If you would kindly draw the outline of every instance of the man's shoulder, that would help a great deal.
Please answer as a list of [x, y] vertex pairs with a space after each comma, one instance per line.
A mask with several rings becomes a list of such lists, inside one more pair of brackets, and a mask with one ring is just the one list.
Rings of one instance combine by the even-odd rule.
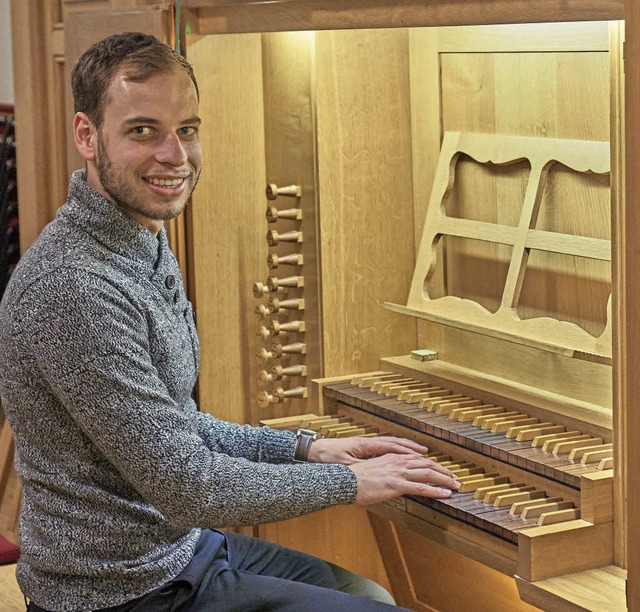
[[35, 294], [54, 292], [58, 294], [73, 289], [73, 285], [83, 285], [90, 281], [93, 285], [99, 278], [112, 285], [125, 280], [126, 276], [121, 269], [117, 269], [111, 264], [109, 251], [89, 236], [64, 223], [55, 220], [46, 227], [19, 261], [12, 275], [9, 286], [7, 300], [12, 300], [14, 304], [22, 300], [25, 295], [31, 300]]

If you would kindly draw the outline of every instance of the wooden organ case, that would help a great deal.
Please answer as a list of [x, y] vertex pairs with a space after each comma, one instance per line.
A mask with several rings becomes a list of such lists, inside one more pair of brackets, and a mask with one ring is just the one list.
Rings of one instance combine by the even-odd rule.
[[[422, 440], [442, 459], [470, 471], [462, 498], [477, 507], [476, 488], [492, 496], [505, 489], [495, 512], [476, 512], [404, 498], [372, 510], [369, 518], [391, 586], [402, 604], [420, 610], [523, 609], [512, 577], [518, 574], [523, 592], [533, 583], [603, 567], [604, 579], [624, 583], [624, 572], [614, 565], [621, 513], [614, 501], [612, 401], [611, 208], [618, 178], [610, 150], [619, 144], [609, 118], [619, 114], [620, 24], [597, 22], [535, 25], [203, 35], [210, 15], [203, 10], [187, 52], [199, 75], [208, 69], [215, 92], [203, 95], [204, 113], [216, 126], [203, 137], [214, 172], [203, 173], [207, 194], [233, 199], [240, 209], [216, 210], [216, 218], [236, 231], [232, 218], [257, 210], [251, 236], [235, 233], [224, 247], [206, 206], [193, 199], [194, 248], [201, 254], [215, 247], [222, 258], [236, 252], [232, 240], [250, 240], [263, 247], [237, 253], [258, 263], [241, 296], [251, 313], [232, 348], [219, 368], [230, 381], [238, 366], [248, 372], [248, 418], [271, 424], [322, 424], [302, 415], [317, 412], [326, 429], [344, 432], [344, 423], [326, 423], [330, 415], [356, 422], [358, 432], [386, 431]], [[210, 269], [194, 267], [198, 321], [205, 334], [231, 333], [216, 321], [220, 296], [201, 298]], [[380, 397], [355, 374], [391, 370], [418, 394], [407, 404], [379, 379]], [[320, 515], [312, 518], [323, 537], [355, 538], [344, 532], [369, 529], [364, 517], [334, 515], [326, 527]], [[299, 547], [304, 538], [300, 521], [260, 527], [260, 535]], [[445, 409], [464, 420], [458, 426], [471, 431], [475, 417], [486, 417], [488, 428], [475, 427], [486, 443], [439, 425], [453, 423]], [[311, 378], [354, 375], [323, 387], [324, 409], [317, 410], [320, 395]], [[419, 347], [438, 355], [435, 361], [380, 357], [406, 354]], [[439, 407], [428, 402], [427, 384], [443, 389]], [[201, 377], [201, 393], [216, 387], [217, 376]], [[296, 256], [274, 273], [265, 262]], [[504, 506], [510, 499], [526, 510], [524, 519]], [[294, 308], [281, 312], [272, 306], [284, 300]], [[528, 600], [548, 607], [549, 601], [526, 595]], [[286, 341], [273, 336], [286, 325]]]
[[[390, 432], [424, 441], [438, 459], [457, 466], [465, 489], [447, 505], [405, 498], [371, 509], [370, 516], [332, 513], [259, 528], [259, 535], [308, 550], [303, 533], [311, 528], [337, 550], [351, 541], [363, 558], [346, 563], [369, 574], [375, 554], [355, 532], [372, 529], [389, 583], [401, 604], [417, 610], [526, 610], [532, 607], [520, 600], [514, 575], [525, 600], [545, 608], [572, 609], [547, 581], [578, 574], [593, 590], [580, 587], [582, 600], [598, 606], [600, 585], [613, 580], [615, 594], [604, 598], [604, 608], [624, 601], [624, 572], [615, 564], [621, 512], [614, 502], [612, 395], [611, 211], [619, 175], [610, 151], [619, 144], [610, 117], [619, 115], [620, 24], [597, 22], [557, 24], [201, 35], [216, 19], [202, 10], [187, 55], [212, 89], [202, 97], [203, 114], [216, 125], [202, 136], [211, 168], [202, 178], [208, 197], [235, 203], [214, 216], [234, 233], [223, 239], [209, 209], [195, 196], [192, 227], [195, 252], [253, 259], [253, 276], [246, 277], [240, 299], [251, 314], [237, 331], [236, 312], [222, 313], [231, 328], [219, 324], [221, 294], [208, 294], [207, 266], [194, 266], [196, 309], [205, 344], [209, 335], [237, 336], [223, 363], [204, 365], [199, 391], [206, 395], [241, 367], [250, 382], [242, 388], [249, 420], [288, 426], [301, 424], [346, 436], [349, 420], [357, 433]], [[390, 355], [408, 355], [412, 349], [429, 349], [438, 359], [424, 362]], [[240, 230], [232, 219], [252, 215], [260, 221]], [[318, 388], [310, 381], [319, 377], [341, 379]], [[357, 377], [371, 371], [384, 371], [380, 379]], [[236, 249], [238, 238], [259, 248]], [[383, 385], [393, 376], [401, 387]], [[272, 269], [274, 259], [288, 262]]]

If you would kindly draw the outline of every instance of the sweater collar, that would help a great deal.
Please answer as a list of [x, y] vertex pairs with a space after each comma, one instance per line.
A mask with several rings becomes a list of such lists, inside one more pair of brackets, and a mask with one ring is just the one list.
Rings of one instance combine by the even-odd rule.
[[147, 229], [128, 216], [115, 205], [87, 184], [85, 169], [73, 172], [70, 182], [67, 203], [57, 214], [62, 218], [66, 217], [82, 228], [110, 250], [120, 255], [155, 267], [162, 252], [168, 245], [164, 228], [155, 236]]

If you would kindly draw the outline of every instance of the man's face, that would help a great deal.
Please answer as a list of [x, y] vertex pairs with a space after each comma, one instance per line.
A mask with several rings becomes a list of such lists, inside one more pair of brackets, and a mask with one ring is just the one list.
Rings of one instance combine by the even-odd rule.
[[103, 124], [97, 135], [97, 144], [94, 164], [89, 165], [88, 184], [153, 233], [160, 231], [164, 220], [175, 218], [183, 211], [197, 182], [202, 163], [202, 152], [198, 134], [199, 125], [197, 93], [190, 77], [182, 70], [177, 69], [171, 72], [154, 76], [143, 82], [128, 81], [121, 75], [116, 76], [108, 89], [108, 101], [105, 107]]

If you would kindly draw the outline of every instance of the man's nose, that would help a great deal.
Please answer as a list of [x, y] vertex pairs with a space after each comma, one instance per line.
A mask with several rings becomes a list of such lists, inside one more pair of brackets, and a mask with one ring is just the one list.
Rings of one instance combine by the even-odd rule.
[[174, 166], [182, 166], [187, 160], [187, 155], [182, 142], [176, 133], [168, 133], [162, 141], [156, 153], [156, 157], [160, 162], [170, 164]]

